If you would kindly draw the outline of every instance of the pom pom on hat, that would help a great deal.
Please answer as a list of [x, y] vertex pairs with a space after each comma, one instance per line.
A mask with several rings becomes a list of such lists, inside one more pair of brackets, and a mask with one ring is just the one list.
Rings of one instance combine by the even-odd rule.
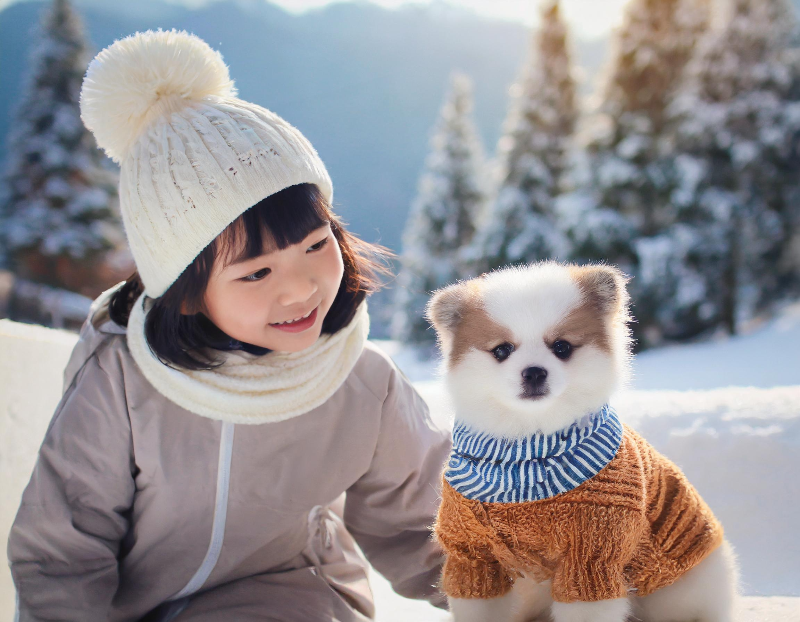
[[121, 162], [154, 117], [210, 96], [235, 97], [236, 90], [221, 55], [200, 38], [184, 31], [166, 30], [140, 32], [117, 41], [99, 53], [89, 66], [83, 82], [80, 98], [81, 116], [84, 123], [94, 134], [98, 144], [117, 163]]

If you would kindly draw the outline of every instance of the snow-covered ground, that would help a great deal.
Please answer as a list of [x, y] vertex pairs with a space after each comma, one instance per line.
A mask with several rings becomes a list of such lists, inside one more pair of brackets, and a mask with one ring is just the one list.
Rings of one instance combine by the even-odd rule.
[[[678, 463], [718, 515], [740, 557], [746, 595], [736, 622], [800, 622], [800, 537], [795, 526], [800, 508], [800, 303], [786, 307], [775, 320], [750, 328], [738, 337], [659, 349], [637, 357], [633, 388], [616, 396], [613, 403], [625, 421], [639, 430], [654, 446]], [[22, 489], [29, 476], [40, 440], [61, 391], [61, 373], [75, 338], [73, 334], [0, 320], [0, 533], [7, 533]], [[391, 342], [379, 342], [413, 381], [441, 425], [447, 426], [453, 413], [436, 373], [436, 360], [418, 360], [414, 352]], [[448, 615], [425, 604], [397, 597], [381, 577], [373, 577], [379, 622], [444, 622]], [[0, 566], [0, 619], [11, 619], [13, 591], [5, 565]]]
[[633, 385], [635, 389], [678, 390], [715, 389], [732, 386], [770, 387], [800, 384], [800, 301], [783, 308], [775, 318], [765, 323], [754, 322], [733, 339], [722, 336], [700, 343], [670, 346], [642, 353], [635, 361]]

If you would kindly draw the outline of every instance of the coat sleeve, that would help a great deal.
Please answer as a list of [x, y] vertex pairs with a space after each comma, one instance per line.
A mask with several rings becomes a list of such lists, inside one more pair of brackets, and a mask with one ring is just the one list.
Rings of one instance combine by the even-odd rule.
[[445, 599], [438, 587], [443, 561], [442, 551], [432, 538], [432, 530], [439, 502], [441, 474], [450, 449], [450, 434], [438, 428], [430, 418], [427, 406], [406, 378], [393, 365], [388, 391], [382, 407], [380, 430], [374, 455], [369, 469], [347, 492], [345, 506], [345, 523], [374, 568], [388, 579], [397, 593], [408, 598], [426, 599], [436, 606], [445, 607]]
[[8, 558], [18, 597], [19, 621], [60, 620], [106, 620], [118, 583], [118, 559], [120, 544], [128, 529], [134, 492], [132, 438], [121, 376], [113, 378], [98, 363], [97, 356], [93, 356], [80, 371], [60, 402], [45, 437], [30, 481], [24, 494], [8, 540]]

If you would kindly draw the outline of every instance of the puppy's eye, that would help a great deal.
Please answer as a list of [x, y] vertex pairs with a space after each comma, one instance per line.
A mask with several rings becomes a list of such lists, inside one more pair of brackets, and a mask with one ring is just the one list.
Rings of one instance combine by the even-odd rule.
[[506, 360], [511, 354], [514, 350], [514, 345], [508, 342], [504, 342], [491, 350], [492, 355], [500, 362]]
[[553, 352], [559, 359], [564, 360], [569, 359], [573, 352], [573, 346], [569, 342], [562, 340], [558, 340], [553, 344], [551, 348]]

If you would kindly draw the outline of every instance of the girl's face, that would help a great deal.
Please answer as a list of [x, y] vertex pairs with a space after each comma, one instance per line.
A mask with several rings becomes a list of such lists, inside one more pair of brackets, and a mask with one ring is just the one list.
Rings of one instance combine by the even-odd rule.
[[323, 321], [337, 294], [343, 275], [343, 265], [340, 248], [328, 223], [310, 233], [303, 241], [280, 250], [273, 246], [266, 248], [261, 256], [224, 266], [222, 261], [216, 261], [204, 297], [204, 312], [215, 325], [228, 335], [240, 341], [277, 351], [296, 352], [311, 346], [320, 337]]

